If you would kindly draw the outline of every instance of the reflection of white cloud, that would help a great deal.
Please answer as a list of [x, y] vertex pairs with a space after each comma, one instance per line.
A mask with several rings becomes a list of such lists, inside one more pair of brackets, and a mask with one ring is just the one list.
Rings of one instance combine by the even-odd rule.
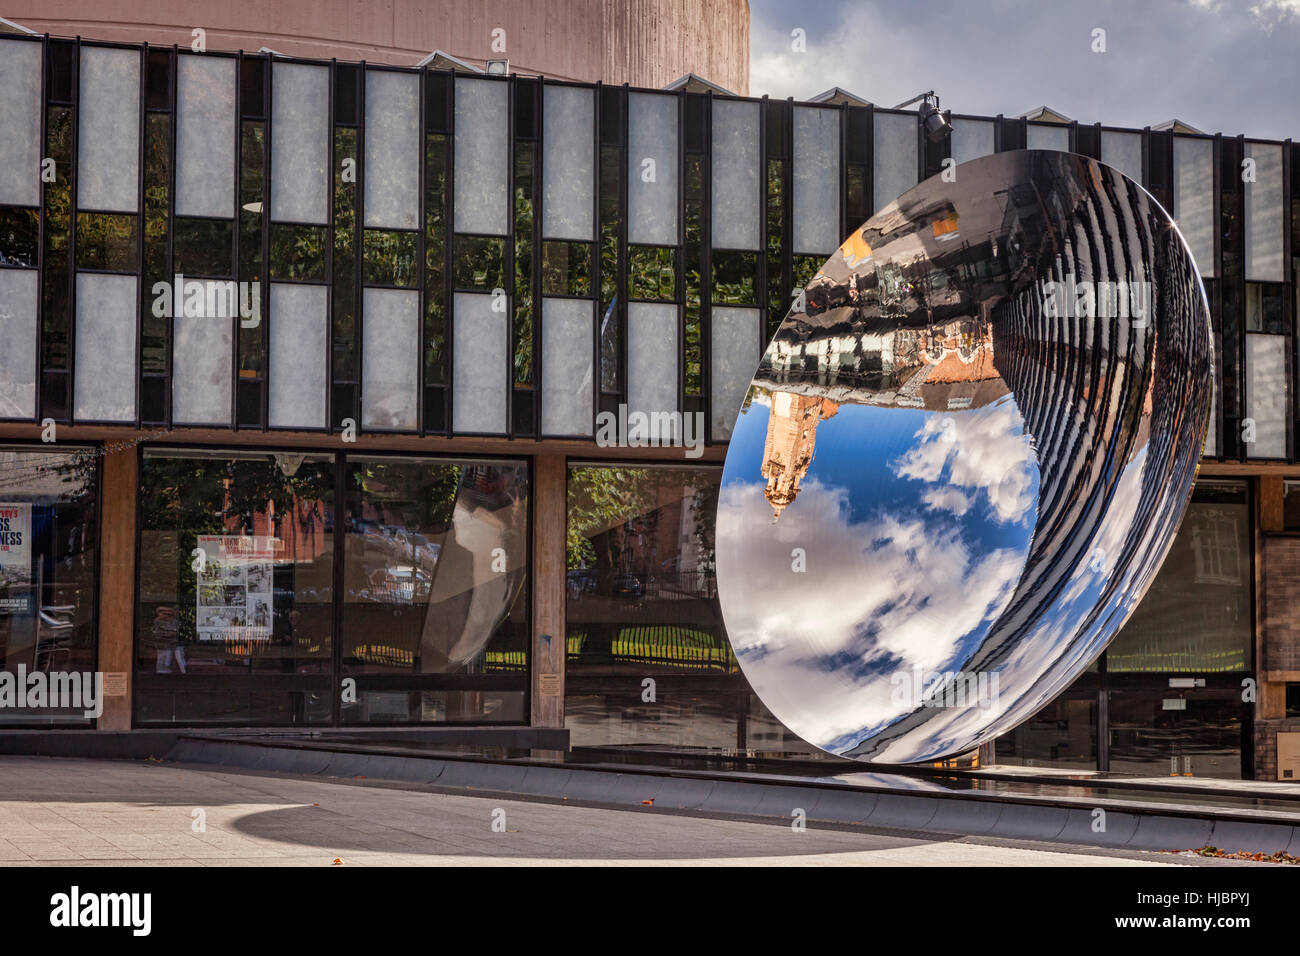
[[899, 477], [938, 483], [948, 469], [945, 485], [984, 490], [994, 515], [1002, 522], [1018, 522], [1027, 517], [1034, 503], [1034, 478], [1037, 462], [1029, 437], [1024, 430], [1024, 421], [1012, 398], [1008, 396], [997, 402], [977, 410], [944, 416], [930, 415], [917, 433], [918, 444], [891, 464]]
[[[779, 719], [814, 743], [823, 744], [901, 716], [891, 700], [891, 674], [918, 666], [932, 672], [951, 668], [961, 645], [986, 630], [1006, 608], [1022, 570], [1026, 552], [1010, 549], [973, 553], [958, 527], [943, 519], [928, 523], [921, 512], [879, 515], [857, 522], [852, 521], [848, 491], [808, 480], [800, 494], [797, 508], [789, 508], [775, 526], [761, 484], [727, 483], [720, 494], [717, 526], [719, 587], [728, 634], [754, 689]], [[792, 568], [792, 550], [804, 549], [807, 569], [801, 573]]]
[[930, 488], [923, 493], [922, 499], [930, 509], [950, 511], [959, 516], [964, 515], [974, 502], [974, 498], [957, 488]]

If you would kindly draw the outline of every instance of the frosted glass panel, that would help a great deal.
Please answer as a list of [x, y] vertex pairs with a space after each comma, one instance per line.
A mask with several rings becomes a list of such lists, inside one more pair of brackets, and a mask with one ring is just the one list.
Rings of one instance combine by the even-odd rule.
[[[628, 308], [628, 397], [629, 413], [638, 412], [648, 414], [678, 411], [678, 372], [680, 357], [678, 305], [654, 304], [632, 302]], [[667, 437], [661, 429], [658, 436]]]
[[236, 61], [230, 58], [199, 55], [178, 55], [176, 215], [221, 218], [234, 218], [235, 159]]
[[[1102, 131], [1101, 136], [1101, 161], [1113, 167], [1138, 183], [1142, 183], [1142, 134]], [[1175, 150], [1177, 150], [1177, 140], [1175, 140]]]
[[919, 119], [917, 114], [898, 114], [876, 113], [874, 117], [874, 201], [877, 211], [889, 204], [917, 183], [918, 159], [918, 129]]
[[273, 282], [270, 286], [269, 313], [269, 375], [268, 422], [271, 427], [321, 429], [327, 425], [328, 339], [327, 287]]
[[139, 205], [139, 134], [140, 52], [129, 50], [83, 47], [80, 55], [77, 183], [78, 207], [82, 209], [127, 212], [137, 212]]
[[678, 241], [678, 102], [675, 96], [633, 93], [629, 97], [629, 149], [628, 154], [629, 242], [639, 244], [676, 245]]
[[986, 121], [954, 118], [952, 121], [953, 131], [951, 139], [951, 156], [958, 164], [991, 154], [995, 151], [994, 122]]
[[76, 281], [74, 418], [81, 421], [134, 421], [135, 403], [137, 359], [137, 282], [135, 276], [124, 276], [77, 273]]
[[454, 297], [453, 429], [458, 432], [504, 434], [507, 429], [507, 403], [509, 391], [507, 357], [509, 344], [508, 323], [509, 310], [502, 312], [492, 311], [493, 295], [458, 292]]
[[271, 156], [271, 215], [273, 220], [283, 222], [327, 223], [329, 210], [329, 72], [328, 67], [278, 62], [273, 62], [273, 103]]
[[544, 90], [543, 169], [543, 235], [548, 238], [572, 240], [591, 240], [594, 236], [594, 90], [547, 85]]
[[35, 206], [40, 203], [40, 185], [39, 181], [41, 114], [41, 74], [42, 56], [40, 43], [0, 39], [0, 129], [5, 132], [0, 138], [0, 204]]
[[793, 111], [793, 187], [792, 204], [793, 226], [793, 253], [828, 255], [836, 250], [845, 237], [840, 235], [840, 110], [796, 107]]
[[[173, 356], [173, 421], [184, 424], [227, 424], [231, 421], [232, 355], [235, 319], [230, 315], [177, 316], [173, 320], [174, 337]], [[235, 308], [228, 311], [238, 314], [237, 299]]]
[[594, 303], [586, 300], [544, 298], [543, 303], [542, 349], [543, 354], [542, 431], [544, 435], [568, 436], [593, 434], [593, 379]]
[[712, 310], [711, 358], [712, 386], [712, 437], [716, 440], [725, 440], [729, 438], [760, 356], [760, 310], [751, 308], [717, 307]]
[[1255, 422], [1255, 442], [1245, 444], [1248, 458], [1286, 458], [1286, 412], [1287, 406], [1285, 337], [1278, 335], [1246, 334], [1247, 384], [1247, 417]]
[[1173, 147], [1173, 215], [1203, 276], [1213, 276], [1215, 272], [1214, 239], [1215, 234], [1213, 141], [1174, 136]]
[[421, 152], [419, 128], [419, 75], [384, 71], [366, 70], [365, 110], [364, 223], [367, 227], [394, 229], [417, 229], [419, 225], [419, 164]]
[[712, 246], [725, 249], [759, 249], [761, 244], [761, 219], [764, 197], [762, 189], [761, 168], [762, 163], [759, 136], [761, 104], [714, 99], [712, 114], [712, 190], [711, 213]]
[[1283, 201], [1282, 146], [1246, 143], [1245, 156], [1255, 161], [1255, 182], [1245, 182], [1245, 276], [1248, 281], [1284, 281], [1283, 245], [1284, 205]]
[[1027, 148], [1034, 149], [1068, 151], [1069, 147], [1069, 131], [1068, 127], [1049, 124], [1027, 124]]
[[509, 231], [508, 172], [509, 157], [508, 128], [508, 87], [506, 83], [483, 79], [458, 78], [455, 82], [454, 185], [454, 228], [457, 232], [503, 235]]
[[362, 410], [363, 425], [368, 429], [416, 430], [418, 426], [419, 322], [420, 294], [415, 291], [366, 288], [363, 293], [364, 319]]
[[35, 393], [38, 275], [37, 270], [0, 269], [0, 340], [7, 344], [0, 351], [0, 418], [33, 418], [35, 414]]

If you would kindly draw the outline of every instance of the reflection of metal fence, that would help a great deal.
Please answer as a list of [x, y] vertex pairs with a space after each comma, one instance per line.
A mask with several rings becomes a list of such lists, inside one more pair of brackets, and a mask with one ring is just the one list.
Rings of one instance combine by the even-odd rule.
[[[619, 626], [599, 629], [605, 633], [606, 640], [597, 640], [591, 631], [569, 632], [566, 642], [567, 658], [575, 664], [637, 664], [663, 666], [677, 669], [731, 673], [737, 670], [735, 658], [729, 643], [723, 634], [712, 629], [655, 624]], [[610, 629], [614, 631], [612, 637], [607, 637]]]

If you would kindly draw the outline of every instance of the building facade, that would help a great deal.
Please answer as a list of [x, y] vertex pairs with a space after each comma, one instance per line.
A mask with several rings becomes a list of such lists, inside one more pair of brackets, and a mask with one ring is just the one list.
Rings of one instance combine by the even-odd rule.
[[[0, 496], [3, 670], [104, 672], [104, 713], [3, 706], [0, 719], [12, 727], [338, 726], [440, 724], [568, 726], [574, 743], [788, 749], [798, 746], [749, 693], [726, 640], [713, 577], [713, 517], [728, 434], [760, 355], [794, 298], [857, 224], [951, 160], [1022, 148], [1064, 149], [1096, 157], [1141, 182], [1177, 219], [1206, 281], [1217, 349], [1215, 406], [1197, 489], [1172, 554], [1146, 601], [1100, 661], [1046, 711], [997, 743], [998, 762], [1145, 773], [1277, 777], [1277, 734], [1300, 731], [1300, 639], [1292, 611], [1300, 564], [1300, 468], [1294, 447], [1300, 150], [1290, 142], [1008, 117], [953, 116], [950, 138], [928, 142], [916, 115], [846, 99], [810, 103], [431, 68], [15, 34], [0, 42]], [[794, 492], [815, 436], [774, 428], [765, 473], [774, 507]], [[963, 367], [961, 331], [937, 327], [922, 345], [935, 389], [978, 384], [980, 371]], [[860, 362], [893, 361], [867, 341], [839, 345]]]

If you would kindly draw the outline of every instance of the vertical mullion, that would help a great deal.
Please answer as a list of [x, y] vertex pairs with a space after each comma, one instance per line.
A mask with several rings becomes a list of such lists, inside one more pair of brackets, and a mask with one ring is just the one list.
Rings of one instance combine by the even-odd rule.
[[793, 167], [794, 163], [793, 142], [793, 97], [788, 97], [784, 105], [782, 128], [784, 161], [782, 168], [782, 265], [782, 314], [774, 323], [777, 327], [792, 306], [794, 282], [793, 275], [793, 220], [794, 216], [793, 199]]
[[364, 370], [364, 292], [365, 284], [364, 261], [364, 195], [366, 171], [365, 166], [365, 137], [367, 76], [366, 63], [363, 59], [357, 67], [355, 95], [357, 112], [356, 141], [356, 174], [354, 201], [355, 212], [353, 254], [354, 301], [353, 348], [356, 355], [354, 373], [357, 384], [349, 412], [359, 432], [363, 421], [365, 379]]
[[[700, 388], [704, 419], [704, 430], [698, 436], [707, 444], [711, 444], [712, 401], [711, 360], [712, 294], [712, 140], [714, 95], [711, 89], [705, 95], [702, 110], [702, 136], [700, 160], [700, 194], [699, 198], [700, 218], [698, 235], [700, 244], [699, 333]], [[685, 425], [683, 420], [683, 442], [685, 437]]]
[[629, 396], [629, 354], [628, 341], [629, 329], [628, 286], [628, 225], [630, 176], [628, 163], [630, 158], [629, 123], [630, 106], [629, 83], [623, 83], [620, 97], [620, 119], [619, 172], [620, 191], [619, 198], [617, 255], [618, 259], [618, 282], [616, 294], [619, 304], [616, 316], [619, 330], [618, 347], [618, 360], [619, 364], [617, 378], [620, 403], [626, 404]]
[[1216, 278], [1210, 303], [1212, 311], [1212, 343], [1215, 349], [1214, 380], [1212, 407], [1215, 417], [1215, 457], [1221, 460], [1225, 457], [1224, 430], [1223, 325], [1222, 296], [1224, 271], [1223, 266], [1222, 151], [1222, 134], [1215, 134], [1212, 146], [1212, 184], [1213, 188], [1212, 213], [1213, 254]]
[[[332, 546], [332, 592], [340, 597], [332, 602], [331, 669], [333, 688], [331, 692], [331, 723], [336, 726], [341, 723], [342, 716], [341, 712], [342, 648], [343, 621], [345, 602], [342, 598], [346, 593], [344, 588], [346, 535], [348, 531], [348, 499], [347, 472], [344, 453], [340, 451], [334, 455], [334, 482], [333, 507], [335, 519]], [[333, 127], [331, 115], [331, 132]]]
[[[42, 419], [44, 388], [44, 337], [43, 333], [45, 317], [45, 265], [47, 186], [44, 176], [40, 176], [37, 213], [38, 227], [36, 321], [33, 409], [35, 422]], [[48, 78], [51, 67], [48, 33], [41, 38], [41, 86], [39, 100], [41, 112], [40, 121], [40, 144], [42, 157], [48, 155], [48, 124], [50, 84]]]
[[336, 148], [338, 127], [336, 123], [335, 106], [337, 79], [337, 58], [330, 58], [327, 99], [328, 161], [327, 183], [328, 195], [327, 224], [326, 228], [325, 271], [329, 285], [329, 293], [326, 297], [327, 326], [326, 373], [326, 433], [333, 434], [335, 430], [334, 401], [335, 389], [334, 289], [335, 283], [334, 260], [337, 202], [335, 179], [338, 167]]
[[79, 180], [78, 172], [79, 154], [79, 120], [80, 104], [79, 87], [81, 39], [78, 35], [74, 43], [71, 67], [70, 155], [69, 168], [70, 183], [69, 206], [69, 231], [67, 271], [68, 293], [66, 315], [66, 363], [65, 376], [66, 418], [69, 423], [75, 423], [75, 364], [77, 246], [76, 242]]
[[444, 269], [443, 273], [444, 291], [444, 399], [446, 434], [449, 439], [454, 436], [454, 389], [455, 385], [454, 346], [455, 298], [453, 272], [454, 266], [455, 216], [455, 139], [456, 73], [454, 68], [449, 71], [446, 87], [447, 130], [445, 156], [444, 235]]
[[508, 332], [507, 337], [506, 362], [507, 377], [506, 426], [505, 432], [508, 438], [514, 438], [514, 401], [515, 387], [514, 354], [517, 329], [517, 316], [518, 300], [516, 283], [515, 216], [515, 188], [517, 88], [516, 75], [512, 74], [506, 78], [507, 88], [507, 113], [505, 119], [507, 126], [507, 230], [504, 244], [503, 267], [506, 274], [503, 278], [507, 299]]
[[532, 87], [534, 124], [532, 194], [532, 253], [530, 261], [530, 276], [532, 321], [530, 343], [532, 370], [529, 434], [538, 439], [541, 435], [541, 410], [543, 379], [542, 325], [543, 321], [542, 270], [544, 196], [543, 177], [545, 173], [544, 160], [545, 132], [545, 79], [541, 78]]
[[[601, 216], [602, 207], [603, 155], [602, 137], [603, 125], [603, 83], [596, 81], [593, 91], [593, 185], [593, 221], [592, 240], [591, 291], [593, 300], [592, 345], [593, 351], [592, 380], [592, 435], [595, 436], [595, 423], [600, 411], [603, 380], [601, 331], [603, 294], [603, 224]], [[541, 437], [541, 417], [539, 396], [539, 437]]]
[[687, 335], [687, 288], [685, 275], [687, 263], [687, 184], [689, 164], [687, 158], [687, 94], [684, 87], [676, 91], [677, 105], [677, 158], [678, 168], [676, 204], [678, 225], [677, 246], [674, 257], [675, 265], [675, 295], [678, 311], [678, 338], [677, 373], [678, 410], [684, 413], [688, 405], [686, 389]]
[[[425, 71], [421, 69], [416, 75], [418, 90], [417, 123], [418, 138], [417, 194], [417, 253], [418, 299], [417, 333], [418, 353], [416, 385], [416, 433], [422, 437], [427, 433], [425, 419], [427, 326], [428, 302], [426, 249], [427, 233], [427, 219], [426, 174], [428, 145]], [[331, 339], [331, 357], [333, 352]]]
[[272, 217], [271, 201], [273, 114], [273, 84], [274, 80], [273, 57], [268, 54], [263, 64], [263, 196], [262, 204], [260, 280], [265, 293], [261, 298], [259, 333], [262, 364], [261, 379], [259, 386], [260, 426], [265, 431], [269, 423], [269, 382], [271, 374], [269, 348], [270, 258], [270, 237]]
[[1294, 436], [1295, 380], [1296, 354], [1294, 344], [1295, 317], [1292, 272], [1291, 226], [1292, 186], [1292, 159], [1291, 140], [1287, 139], [1282, 146], [1282, 231], [1283, 281], [1281, 292], [1284, 300], [1282, 310], [1284, 321], [1283, 330], [1286, 352], [1289, 359], [1286, 365], [1287, 410], [1285, 439], [1287, 462], [1294, 459]]
[[138, 165], [137, 172], [137, 267], [137, 295], [135, 305], [136, 332], [135, 349], [136, 372], [134, 376], [135, 410], [135, 426], [138, 430], [142, 424], [142, 377], [144, 373], [143, 348], [143, 310], [147, 292], [145, 288], [145, 257], [144, 253], [146, 224], [145, 184], [146, 164], [146, 153], [148, 60], [149, 44], [144, 42], [139, 52], [140, 62], [137, 144]]
[[[234, 64], [235, 88], [234, 117], [234, 171], [233, 196], [232, 249], [232, 275], [241, 302], [240, 283], [244, 281], [240, 265], [242, 158], [242, 133], [243, 129], [242, 110], [243, 85], [242, 81], [243, 51], [238, 51], [235, 56]], [[233, 317], [232, 346], [232, 365], [230, 427], [237, 430], [239, 422], [240, 346], [242, 316], [238, 307]]]
[[[168, 89], [167, 174], [167, 194], [164, 214], [166, 221], [166, 277], [170, 285], [175, 282], [175, 237], [176, 233], [175, 216], [178, 80], [179, 65], [177, 45], [173, 44], [169, 52]], [[165, 419], [169, 431], [173, 426], [173, 384], [174, 378], [173, 345], [175, 338], [175, 290], [172, 286], [173, 307], [168, 309], [164, 346], [164, 391]]]
[[770, 303], [768, 293], [768, 259], [769, 239], [768, 194], [768, 171], [770, 159], [767, 144], [767, 125], [769, 96], [763, 95], [759, 105], [758, 136], [760, 171], [758, 187], [759, 217], [760, 229], [757, 259], [756, 296], [759, 308], [758, 353], [761, 358], [767, 344], [766, 332], [769, 322]]

